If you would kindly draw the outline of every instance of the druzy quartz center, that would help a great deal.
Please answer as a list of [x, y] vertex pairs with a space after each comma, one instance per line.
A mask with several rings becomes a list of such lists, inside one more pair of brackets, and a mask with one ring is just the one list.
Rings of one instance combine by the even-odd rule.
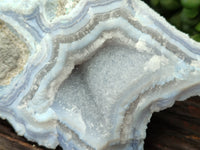
[[[147, 125], [153, 112], [162, 110], [173, 105], [175, 100], [183, 100], [194, 95], [199, 95], [200, 87], [200, 44], [192, 40], [185, 34], [179, 31], [169, 24], [160, 16], [140, 0], [82, 0], [78, 1], [48, 0], [33, 0], [29, 1], [21, 0], [17, 2], [13, 0], [2, 0], [0, 4], [0, 19], [7, 24], [11, 39], [8, 43], [0, 41], [0, 63], [1, 67], [0, 80], [0, 117], [8, 120], [12, 125], [18, 134], [49, 148], [54, 148], [59, 145], [66, 150], [76, 149], [85, 150], [119, 150], [142, 150]], [[4, 34], [0, 23], [0, 36]], [[3, 65], [8, 67], [2, 70]], [[21, 65], [18, 69], [17, 64]]]

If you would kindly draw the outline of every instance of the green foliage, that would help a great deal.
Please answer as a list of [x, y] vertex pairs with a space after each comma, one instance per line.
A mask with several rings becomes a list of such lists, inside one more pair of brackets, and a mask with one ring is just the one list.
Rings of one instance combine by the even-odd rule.
[[188, 9], [198, 8], [200, 5], [200, 0], [181, 0], [181, 3], [184, 8], [190, 8]]
[[194, 18], [198, 15], [199, 11], [199, 9], [193, 9], [183, 8], [181, 12], [183, 16], [190, 19]]
[[154, 7], [158, 5], [159, 4], [159, 0], [151, 0], [150, 2], [151, 6], [155, 6]]
[[181, 7], [181, 5], [178, 1], [174, 0], [160, 0], [160, 5], [164, 8], [168, 10], [175, 10]]
[[200, 34], [196, 34], [190, 37], [194, 38], [193, 39], [199, 42], [200, 42]]
[[200, 42], [200, 0], [142, 0], [144, 1], [148, 4], [155, 10], [163, 16], [172, 24], [182, 31], [189, 34], [193, 39]]
[[195, 27], [196, 30], [200, 32], [200, 21]]

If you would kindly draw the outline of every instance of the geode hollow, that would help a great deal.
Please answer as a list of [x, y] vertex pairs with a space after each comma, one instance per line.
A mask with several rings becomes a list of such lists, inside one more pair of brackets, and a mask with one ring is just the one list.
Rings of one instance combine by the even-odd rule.
[[200, 45], [181, 32], [170, 25], [160, 16], [140, 0], [82, 0], [76, 6], [70, 5], [72, 9], [69, 13], [69, 7], [63, 7], [69, 3], [61, 0], [33, 0], [29, 1], [23, 0], [16, 1], [12, 0], [2, 0], [0, 4], [0, 36], [4, 38], [0, 42], [0, 71], [0, 116], [10, 122], [18, 134], [49, 148], [54, 148], [60, 144], [63, 149], [98, 150], [117, 150], [128, 149], [139, 150], [143, 149], [143, 142], [147, 125], [153, 112], [162, 110], [173, 105], [175, 100], [184, 100], [191, 96], [199, 94], [200, 74]]

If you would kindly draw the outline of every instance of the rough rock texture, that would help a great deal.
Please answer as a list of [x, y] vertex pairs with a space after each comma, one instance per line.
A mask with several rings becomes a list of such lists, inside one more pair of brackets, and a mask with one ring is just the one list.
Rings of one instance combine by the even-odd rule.
[[26, 1], [22, 0], [16, 3], [12, 0], [0, 2], [0, 19], [12, 26], [20, 36], [24, 37], [24, 41], [28, 46], [30, 56], [22, 72], [15, 77], [9, 85], [0, 87], [1, 91], [0, 96], [0, 116], [7, 119], [13, 126], [19, 135], [23, 135], [28, 139], [50, 148], [54, 148], [59, 144], [65, 149], [78, 149], [82, 150], [103, 149], [130, 149], [139, 150], [143, 149], [143, 141], [146, 135], [145, 131], [148, 123], [153, 112], [162, 110], [173, 105], [175, 100], [184, 100], [191, 96], [199, 94], [200, 74], [200, 45], [170, 25], [161, 17], [142, 2], [138, 0], [102, 0], [80, 1], [74, 9], [67, 15], [56, 16], [58, 9], [49, 9], [48, 0], [41, 1], [39, 0]]
[[45, 4], [45, 10], [47, 14], [48, 19], [51, 21], [53, 21], [55, 18], [69, 14], [72, 10], [78, 3], [81, 0], [47, 0]]
[[0, 22], [0, 65], [0, 85], [4, 85], [9, 84], [12, 78], [16, 75], [20, 73], [23, 69], [24, 65], [25, 65], [28, 58], [29, 53], [28, 52], [28, 48], [26, 44], [16, 35], [11, 30], [1, 19]]

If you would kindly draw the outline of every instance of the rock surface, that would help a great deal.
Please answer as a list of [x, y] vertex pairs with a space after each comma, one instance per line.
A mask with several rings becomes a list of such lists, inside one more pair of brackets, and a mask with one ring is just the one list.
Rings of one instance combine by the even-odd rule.
[[65, 149], [79, 149], [84, 150], [99, 149], [131, 149], [138, 150], [143, 149], [143, 141], [146, 135], [145, 131], [148, 123], [153, 112], [162, 110], [173, 105], [175, 100], [183, 100], [194, 95], [198, 95], [200, 90], [200, 55], [200, 44], [195, 42], [186, 35], [177, 30], [141, 1], [137, 0], [104, 0], [80, 1], [71, 11], [68, 15], [57, 14], [59, 1], [55, 1], [49, 5], [50, 0], [17, 1], [9, 0], [0, 2], [0, 19], [10, 25], [27, 46], [29, 51], [29, 56], [24, 67], [22, 72], [18, 73], [9, 84], [0, 86], [0, 116], [7, 119], [13, 126], [19, 135], [24, 135], [28, 140], [35, 141], [39, 144], [50, 148], [54, 148], [59, 144]]
[[4, 22], [0, 20], [0, 63], [0, 85], [5, 85], [10, 83], [12, 78], [16, 75], [20, 73], [23, 69], [24, 65], [25, 65], [28, 58], [28, 50], [29, 52], [27, 45], [21, 40], [11, 31], [13, 29], [8, 29], [12, 27], [7, 26]]

